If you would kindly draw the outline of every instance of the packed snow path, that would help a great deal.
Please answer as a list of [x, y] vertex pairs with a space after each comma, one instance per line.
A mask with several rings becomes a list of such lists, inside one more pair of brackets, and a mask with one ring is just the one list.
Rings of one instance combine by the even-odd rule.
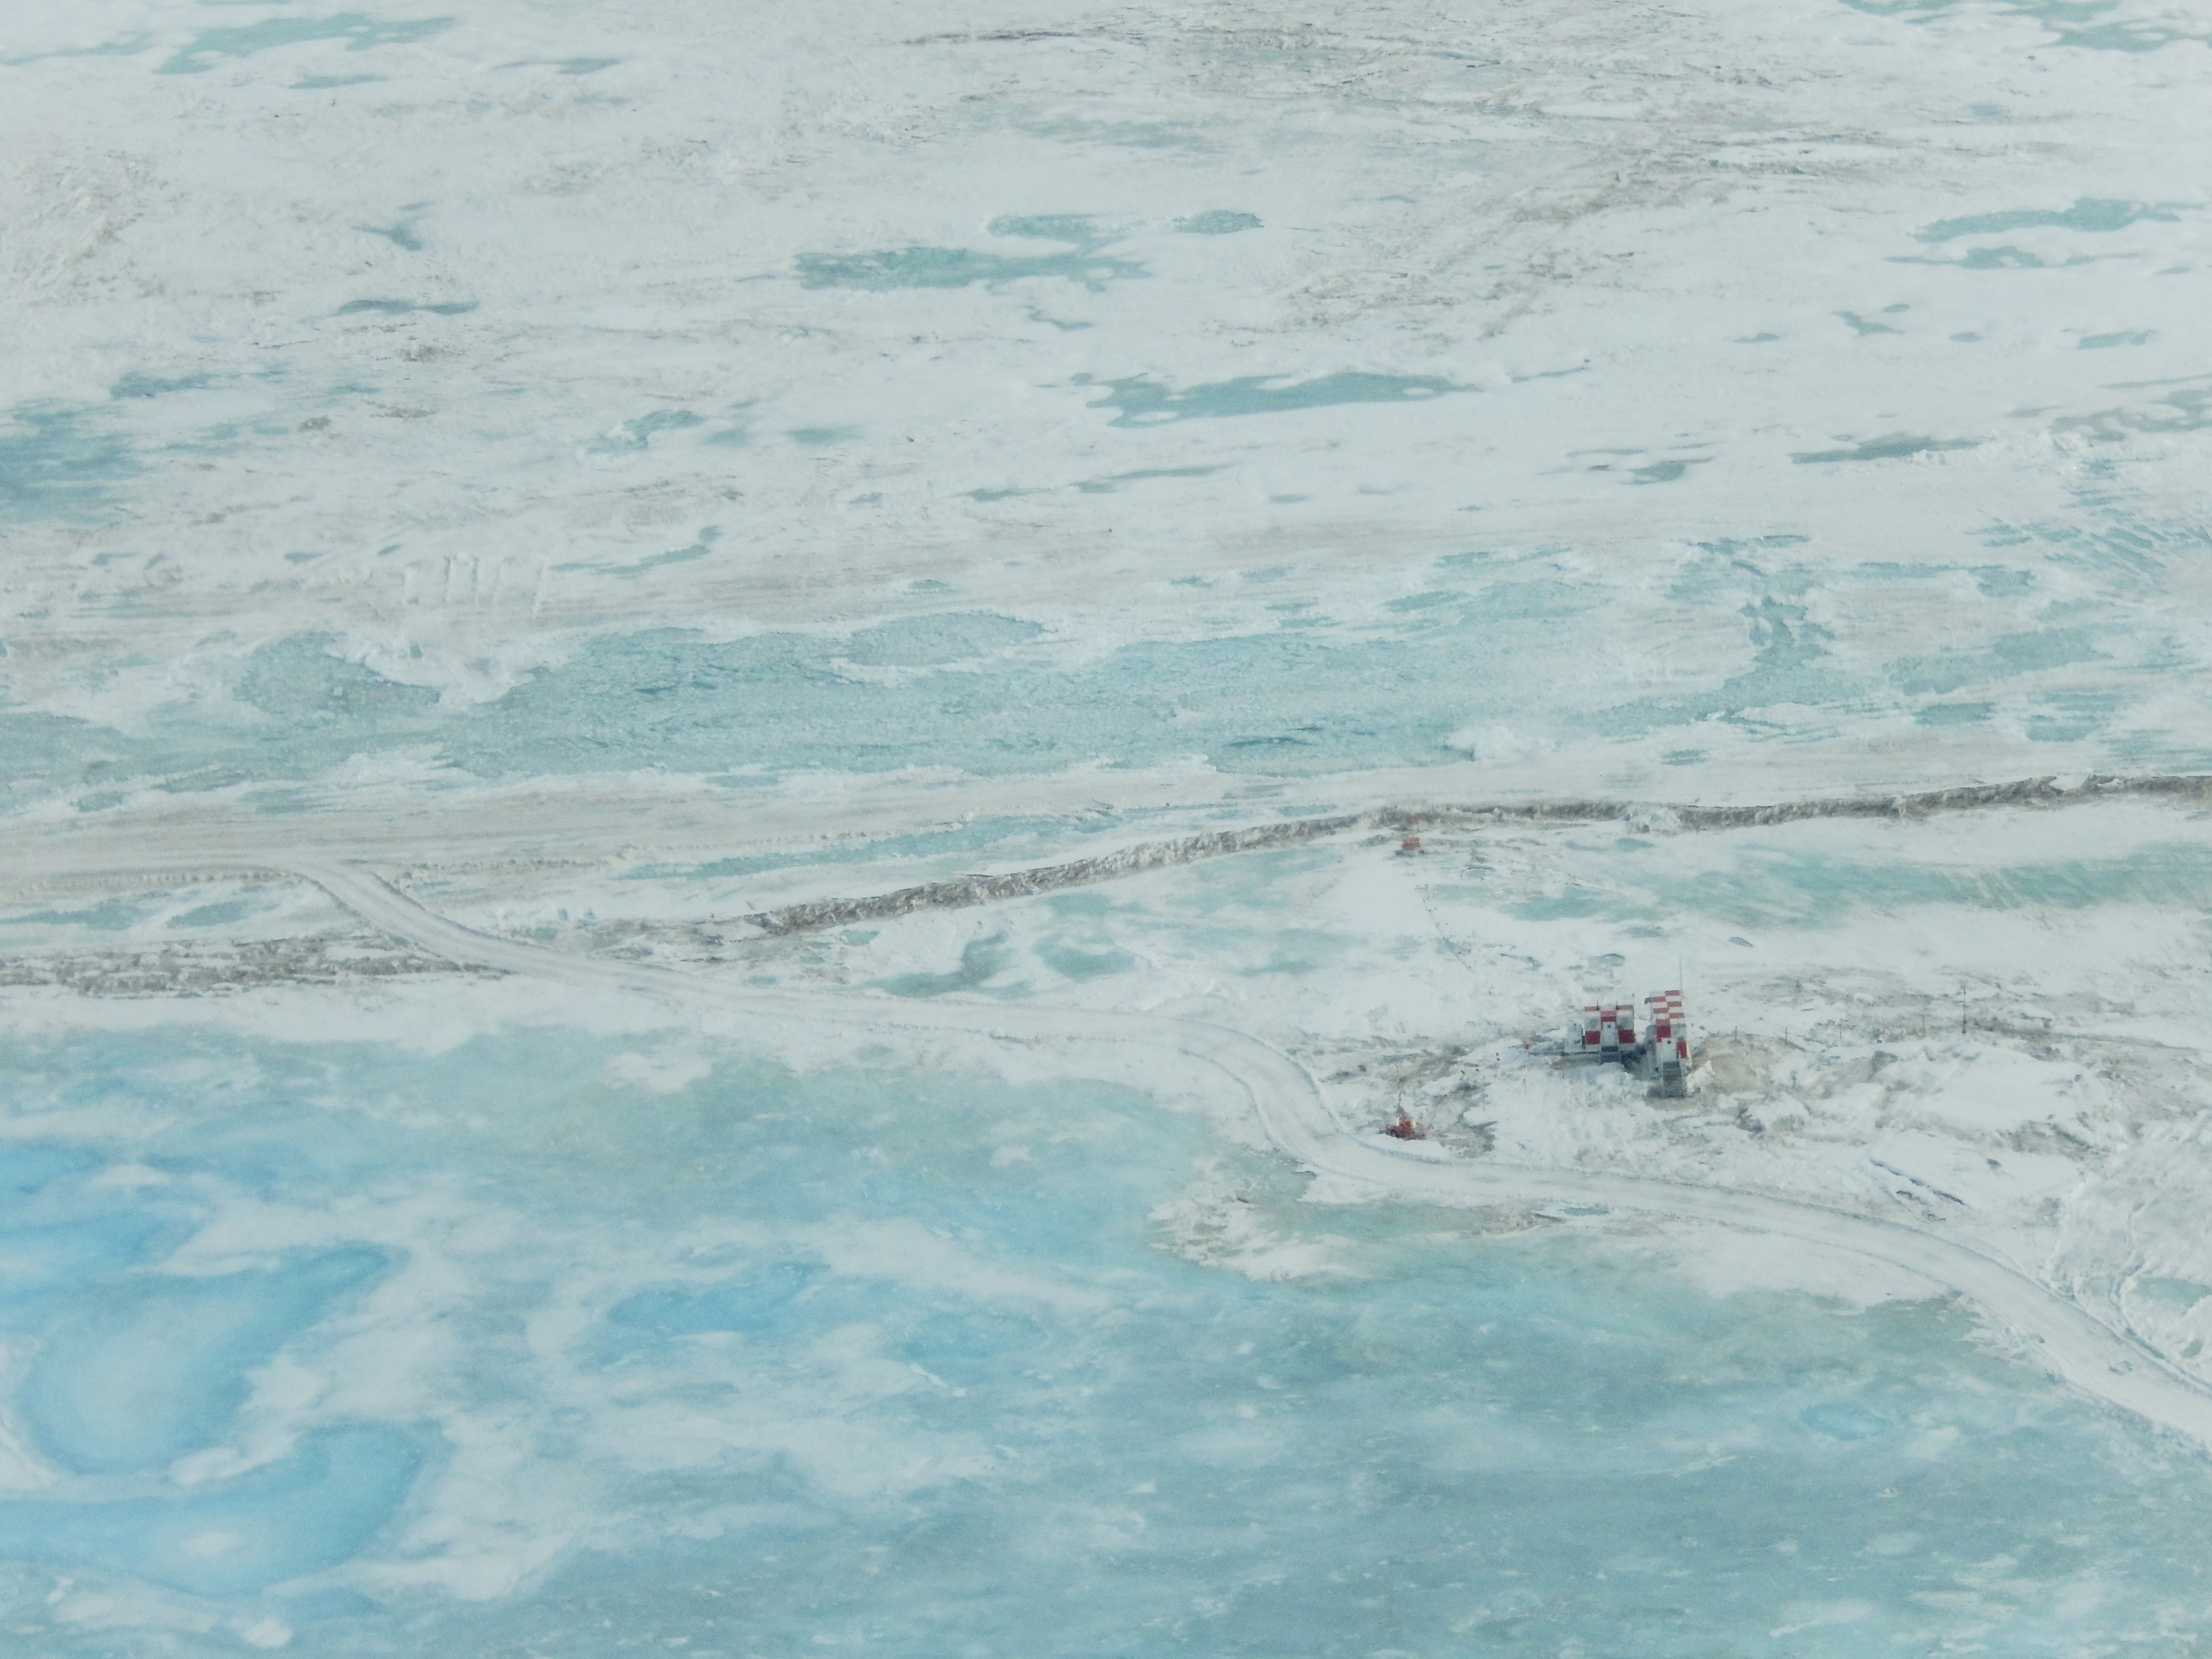
[[1293, 1060], [1248, 1035], [1203, 1022], [1165, 1017], [947, 1003], [897, 1005], [848, 993], [800, 995], [709, 982], [667, 969], [579, 957], [477, 933], [434, 915], [370, 872], [337, 862], [289, 860], [291, 868], [376, 927], [455, 961], [785, 1021], [892, 1029], [950, 1030], [1013, 1042], [1121, 1043], [1178, 1054], [1224, 1073], [1247, 1093], [1269, 1139], [1302, 1166], [1392, 1195], [1449, 1204], [1601, 1206], [1746, 1228], [1856, 1252], [1916, 1273], [1972, 1300], [1994, 1322], [2021, 1339], [2045, 1370], [2066, 1384], [2212, 1449], [2212, 1394], [2008, 1261], [1917, 1229], [1763, 1195], [1645, 1178], [1446, 1160], [1430, 1151], [1352, 1133], [1333, 1117], [1313, 1077]]

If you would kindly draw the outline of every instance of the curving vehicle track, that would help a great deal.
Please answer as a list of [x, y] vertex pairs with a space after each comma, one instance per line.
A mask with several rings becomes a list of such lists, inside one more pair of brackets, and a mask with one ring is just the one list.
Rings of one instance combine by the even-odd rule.
[[2212, 1451], [2212, 1391], [2173, 1369], [2157, 1355], [1995, 1255], [1913, 1228], [1773, 1197], [1648, 1178], [1441, 1159], [1382, 1138], [1360, 1138], [1334, 1119], [1313, 1077], [1294, 1060], [1250, 1036], [1200, 1021], [1147, 1015], [954, 1003], [896, 1003], [857, 993], [799, 994], [711, 983], [671, 969], [583, 957], [476, 932], [435, 915], [363, 867], [334, 860], [278, 860], [376, 927], [456, 962], [647, 995], [772, 1020], [897, 1030], [948, 1030], [1012, 1041], [1129, 1044], [1176, 1054], [1219, 1072], [1246, 1093], [1269, 1139], [1304, 1168], [1365, 1186], [1376, 1193], [1451, 1205], [1579, 1206], [1698, 1219], [1838, 1248], [1901, 1267], [1958, 1292], [2021, 1340], [2041, 1366], [2059, 1381]]

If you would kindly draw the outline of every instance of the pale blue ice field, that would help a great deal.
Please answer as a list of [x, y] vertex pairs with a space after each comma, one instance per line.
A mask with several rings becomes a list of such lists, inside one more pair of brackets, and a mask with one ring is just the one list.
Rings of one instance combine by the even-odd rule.
[[[0, 1502], [0, 1616], [23, 1652], [70, 1656], [226, 1655], [274, 1618], [309, 1655], [585, 1656], [647, 1649], [718, 1655], [851, 1650], [915, 1656], [1542, 1654], [1853, 1656], [1932, 1651], [2186, 1653], [2207, 1607], [2212, 1488], [2202, 1462], [1977, 1349], [1965, 1314], [1937, 1303], [1852, 1310], [1802, 1296], [1706, 1297], [1616, 1252], [1556, 1233], [1481, 1237], [1465, 1213], [1298, 1206], [1299, 1178], [1120, 1088], [872, 1069], [864, 1054], [804, 1079], [728, 1050], [681, 1091], [650, 1097], [597, 1081], [623, 1045], [542, 1029], [491, 1033], [434, 1058], [379, 1045], [255, 1042], [178, 1028], [14, 1045], [3, 1062], [5, 1340], [18, 1364], [9, 1420], [55, 1483]], [[535, 1578], [484, 1601], [394, 1587], [378, 1570], [500, 1540], [451, 1480], [459, 1443], [490, 1440], [563, 1548]], [[273, 1410], [248, 1398], [273, 1361], [315, 1374], [347, 1343], [426, 1353], [434, 1406], [288, 1407], [277, 1454], [240, 1474], [203, 1467]], [[1338, 1276], [1266, 1283], [1174, 1254], [1149, 1214], [1204, 1169], [1266, 1230], [1335, 1239]], [[137, 1582], [168, 1590], [216, 1626], [112, 1632], [66, 1619], [71, 1601]], [[269, 1205], [366, 1218], [311, 1247], [252, 1249], [253, 1217]], [[840, 1254], [878, 1232], [945, 1251], [954, 1272]], [[416, 1249], [381, 1220], [432, 1192], [450, 1222]], [[496, 1217], [507, 1242], [471, 1257], [451, 1237]], [[137, 1127], [44, 1133], [45, 1115]], [[567, 1307], [558, 1340], [525, 1334]], [[233, 1254], [191, 1255], [216, 1229]]]
[[1646, 860], [1653, 842], [1626, 836], [1572, 843], [1604, 861], [1603, 875], [1594, 872], [1559, 892], [1509, 901], [1510, 913], [1533, 921], [1601, 916], [1631, 924], [1692, 917], [1745, 927], [1818, 928], [1848, 920], [1899, 915], [1924, 906], [1955, 906], [1963, 910], [2061, 913], [2128, 905], [2195, 913], [2212, 899], [2212, 848], [2195, 841], [2177, 841], [2117, 854], [1983, 868], [1918, 864], [1909, 857], [1849, 857], [1816, 848], [1752, 842], [1718, 869], [1671, 870], [1663, 851]]
[[[2195, 671], [2185, 629], [2156, 614], [2160, 586], [2203, 550], [2201, 529], [2143, 521], [2085, 496], [2079, 522], [1996, 526], [1985, 538], [2007, 561], [1972, 548], [1948, 564], [1861, 561], [1840, 569], [1790, 536], [1694, 548], [1667, 599], [1724, 619], [1725, 651], [1692, 654], [1669, 689], [1656, 690], [1601, 653], [1561, 654], [1568, 641], [1603, 637], [1616, 598], [1607, 586], [1561, 578], [1541, 551], [1471, 551], [1432, 561], [1419, 590], [1355, 619], [1335, 617], [1289, 585], [1268, 623], [1208, 637], [1133, 641], [1099, 657], [1073, 656], [1043, 623], [988, 608], [951, 608], [836, 634], [778, 631], [721, 642], [674, 627], [601, 634], [486, 702], [453, 702], [349, 659], [333, 638], [300, 635], [258, 646], [226, 673], [228, 702], [160, 704], [134, 732], [50, 714], [0, 708], [0, 750], [15, 801], [65, 793], [95, 811], [149, 786], [174, 793], [310, 783], [356, 756], [418, 753], [459, 781], [660, 769], [752, 787], [798, 774], [945, 767], [984, 778], [1189, 763], [1233, 774], [1298, 776], [1447, 763], [1465, 753], [1466, 733], [1506, 728], [1520, 744], [1556, 747], [1601, 732], [1668, 764], [1704, 760], [1716, 736], [1802, 748], [1880, 726], [1941, 729], [2007, 725], [2033, 743], [2091, 744], [2109, 765], [2177, 770], [2212, 763], [2191, 739], [2168, 737], [2142, 712]], [[1901, 651], [1886, 644], [1889, 617], [1939, 599], [1961, 617], [1940, 644]], [[704, 531], [683, 559], [710, 557], [724, 544]], [[281, 787], [251, 799], [276, 811], [297, 799]]]

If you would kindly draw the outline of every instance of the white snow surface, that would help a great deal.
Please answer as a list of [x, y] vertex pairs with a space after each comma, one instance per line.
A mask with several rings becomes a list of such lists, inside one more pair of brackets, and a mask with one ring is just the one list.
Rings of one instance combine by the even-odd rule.
[[[0, 994], [14, 1041], [172, 1044], [179, 1091], [226, 1072], [207, 1044], [347, 1044], [433, 1060], [536, 1031], [591, 1045], [589, 1081], [639, 1114], [619, 1124], [368, 1092], [362, 1123], [483, 1139], [487, 1160], [620, 1164], [738, 1053], [805, 1079], [853, 1062], [1029, 1087], [1121, 1088], [1189, 1117], [1212, 1147], [1148, 1217], [1154, 1243], [1242, 1285], [1359, 1286], [1374, 1259], [1359, 1217], [1418, 1205], [1455, 1238], [1570, 1233], [1749, 1310], [1784, 1291], [1859, 1310], [1963, 1296], [1987, 1345], [2159, 1430], [2189, 1459], [2212, 1441], [2212, 1170], [2202, 1111], [2212, 854], [2200, 801], [2133, 799], [1691, 833], [1656, 810], [1613, 822], [1431, 827], [1417, 857], [1367, 830], [1030, 898], [769, 939], [756, 913], [1303, 815], [1468, 800], [1766, 801], [2095, 771], [2212, 771], [2210, 14], [2196, 3], [1827, 1], [1356, 7], [501, 3], [372, 16], [267, 3], [18, 5], [0, 25]], [[250, 1146], [207, 1221], [161, 1259], [162, 1292], [222, 1287], [368, 1250], [395, 1263], [301, 1354], [241, 1339], [234, 1417], [161, 1465], [0, 1407], [6, 1501], [252, 1492], [326, 1458], [349, 1491], [395, 1482], [377, 1543], [307, 1545], [274, 1601], [226, 1589], [220, 1527], [126, 1559], [74, 1544], [45, 1631], [278, 1650], [313, 1622], [288, 1596], [500, 1604], [631, 1538], [633, 1482], [722, 1466], [783, 1470], [794, 1485], [666, 1522], [694, 1543], [823, 1525], [808, 1504], [926, 1504], [1017, 1467], [988, 1436], [869, 1413], [964, 1385], [891, 1352], [857, 1314], [721, 1402], [744, 1320], [684, 1334], [682, 1389], [653, 1397], [591, 1345], [714, 1294], [726, 1261], [781, 1251], [847, 1289], [1103, 1328], [1132, 1316], [1116, 1279], [1009, 1261], [920, 1221], [577, 1216], [574, 1272], [533, 1277], [533, 1218], [452, 1170], [311, 1200], [264, 1187]], [[110, 1148], [88, 1189], [159, 1206], [216, 1187], [132, 1154], [186, 1115], [159, 1090], [9, 1105], [0, 1149]], [[1686, 1100], [1552, 1053], [1578, 1007], [1683, 987], [1699, 1060]], [[476, 1398], [455, 1322], [512, 1300], [540, 1398]], [[0, 1336], [0, 1397], [25, 1400], [78, 1350]], [[1309, 1179], [1298, 1222], [1249, 1200], [1250, 1170], [1285, 1155]], [[1048, 1149], [1013, 1109], [987, 1165], [1017, 1176]], [[1145, 1524], [1105, 1510], [1054, 1522], [1107, 1554]], [[374, 1435], [404, 1422], [436, 1437], [432, 1474]], [[1803, 1629], [1870, 1619], [1870, 1602], [1803, 1603]], [[1252, 1444], [1248, 1406], [1193, 1443]], [[548, 1452], [580, 1421], [599, 1437], [590, 1460]]]
[[[1012, 6], [500, 6], [357, 24], [175, 3], [17, 8], [5, 53], [11, 501], [9, 695], [21, 706], [143, 730], [165, 709], [263, 725], [231, 695], [240, 656], [297, 635], [461, 708], [497, 697], [607, 631], [670, 625], [727, 640], [981, 607], [1040, 625], [1034, 658], [1066, 667], [1132, 644], [1387, 623], [1440, 586], [1431, 558], [1465, 554], [1557, 592], [1557, 632], [1606, 641], [1542, 651], [1544, 695], [1466, 698], [1425, 756], [1527, 786], [1608, 771], [1632, 787], [1723, 789], [1785, 727], [1796, 779], [1867, 781], [2203, 755], [2203, 447], [2208, 379], [2204, 194], [2206, 23], [2185, 8], [2100, 8], [2095, 23], [2016, 6], [1383, 7], [1328, 19], [1231, 4], [1189, 13], [1047, 2]], [[1672, 744], [1621, 744], [1594, 718], [1632, 699], [1695, 699], [1782, 641], [1869, 682], [1855, 696], [1761, 681], [1737, 698], [1758, 712]]]

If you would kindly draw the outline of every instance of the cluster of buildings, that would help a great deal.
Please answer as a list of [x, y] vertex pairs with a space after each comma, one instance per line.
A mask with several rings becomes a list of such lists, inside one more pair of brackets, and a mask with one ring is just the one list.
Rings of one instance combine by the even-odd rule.
[[1657, 992], [1645, 998], [1641, 1027], [1635, 1005], [1585, 1006], [1580, 1045], [1571, 1045], [1571, 1053], [1581, 1058], [1621, 1063], [1654, 1083], [1662, 1095], [1685, 1096], [1692, 1059], [1687, 1024], [1684, 1016], [1682, 994], [1679, 989]]

